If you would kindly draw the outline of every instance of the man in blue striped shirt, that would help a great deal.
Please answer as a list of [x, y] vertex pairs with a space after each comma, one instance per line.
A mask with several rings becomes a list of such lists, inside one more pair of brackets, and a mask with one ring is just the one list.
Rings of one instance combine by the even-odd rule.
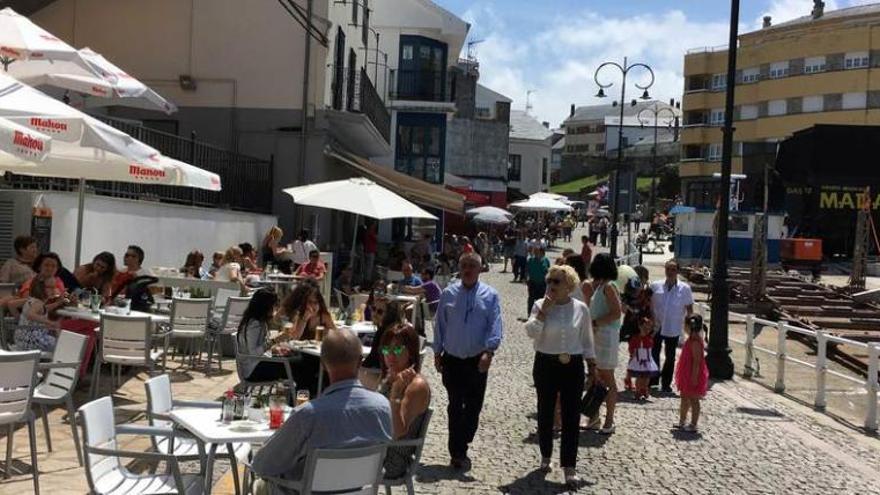
[[459, 263], [460, 281], [447, 287], [441, 295], [435, 321], [433, 350], [435, 355], [435, 365], [443, 380], [449, 399], [448, 411], [449, 431], [448, 447], [453, 468], [468, 470], [471, 461], [467, 455], [468, 447], [473, 440], [477, 430], [486, 389], [488, 373], [493, 357], [502, 340], [502, 322], [499, 295], [495, 289], [479, 281], [482, 265], [481, 257], [475, 253], [467, 253], [461, 256]]

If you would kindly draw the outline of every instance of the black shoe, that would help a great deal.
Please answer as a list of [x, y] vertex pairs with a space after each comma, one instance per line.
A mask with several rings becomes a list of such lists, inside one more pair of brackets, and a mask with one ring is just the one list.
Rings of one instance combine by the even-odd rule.
[[451, 458], [450, 465], [453, 469], [458, 470], [465, 472], [469, 471], [471, 468], [471, 461], [469, 457], [465, 456], [457, 458]]
[[672, 388], [668, 386], [663, 386], [661, 392], [662, 390], [662, 393], [670, 394], [674, 392], [673, 391]]

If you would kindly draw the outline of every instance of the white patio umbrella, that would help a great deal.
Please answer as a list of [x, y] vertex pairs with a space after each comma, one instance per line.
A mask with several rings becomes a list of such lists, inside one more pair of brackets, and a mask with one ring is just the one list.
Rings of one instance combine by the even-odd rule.
[[51, 149], [51, 137], [45, 134], [39, 133], [31, 129], [6, 119], [0, 118], [0, 151], [7, 153], [21, 159], [40, 161], [44, 159]]
[[513, 218], [514, 214], [508, 211], [501, 208], [490, 206], [483, 206], [470, 209], [466, 211], [466, 215], [471, 216], [483, 215], [504, 216], [509, 218]]
[[7, 68], [16, 61], [27, 60], [68, 60], [76, 57], [76, 50], [68, 44], [36, 25], [26, 17], [20, 15], [9, 7], [0, 10], [0, 64]]
[[553, 193], [541, 192], [530, 194], [529, 198], [542, 199], [548, 199], [560, 201], [567, 201], [567, 197], [563, 195]]
[[10, 65], [6, 73], [31, 86], [49, 86], [73, 91], [92, 98], [84, 98], [84, 106], [94, 106], [121, 105], [152, 110], [159, 110], [169, 114], [177, 110], [176, 106], [166, 100], [140, 81], [131, 76], [99, 54], [88, 48], [83, 48], [77, 52], [75, 57], [68, 60], [59, 61], [47, 60], [30, 60]]
[[566, 204], [556, 200], [548, 198], [535, 197], [531, 197], [527, 200], [516, 202], [509, 205], [510, 209], [518, 209], [532, 211], [543, 211], [547, 212], [564, 211], [570, 211], [574, 208]]
[[479, 223], [493, 225], [506, 225], [511, 223], [511, 217], [504, 215], [496, 213], [487, 212], [485, 213], [480, 213], [471, 217], [471, 220], [476, 223]]
[[52, 137], [55, 143], [64, 143], [111, 152], [148, 166], [161, 155], [157, 150], [120, 131], [4, 74], [0, 74], [0, 117], [11, 121]]
[[[300, 205], [318, 207], [348, 212], [355, 214], [355, 238], [359, 215], [381, 220], [400, 218], [417, 218], [437, 220], [435, 216], [393, 192], [365, 178], [351, 178], [344, 180], [327, 182], [284, 189], [283, 192], [291, 196], [294, 202]], [[351, 259], [354, 260], [354, 242], [352, 242]]]

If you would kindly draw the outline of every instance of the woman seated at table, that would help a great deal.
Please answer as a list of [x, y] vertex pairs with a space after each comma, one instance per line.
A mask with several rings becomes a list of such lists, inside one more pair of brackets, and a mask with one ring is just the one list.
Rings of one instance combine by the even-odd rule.
[[247, 289], [244, 281], [244, 277], [241, 271], [241, 262], [243, 255], [241, 248], [237, 246], [231, 246], [225, 253], [223, 259], [222, 264], [214, 275], [214, 280], [224, 282], [234, 282], [238, 283], [242, 291]]
[[31, 266], [36, 274], [36, 275], [23, 283], [17, 294], [4, 298], [0, 303], [11, 315], [18, 317], [20, 313], [19, 311], [30, 296], [32, 285], [39, 280], [54, 279], [57, 293], [67, 297], [64, 281], [57, 275], [62, 264], [59, 257], [56, 253], [50, 252], [39, 255]]
[[38, 278], [34, 280], [30, 288], [30, 295], [22, 308], [19, 324], [14, 333], [14, 340], [16, 347], [20, 350], [39, 350], [45, 352], [50, 352], [54, 350], [58, 331], [61, 327], [59, 322], [51, 318], [51, 313], [69, 303], [68, 299], [57, 290], [55, 277], [48, 278]]
[[390, 301], [383, 296], [376, 299], [374, 306], [372, 322], [376, 325], [377, 329], [372, 339], [370, 352], [364, 360], [359, 374], [359, 378], [362, 384], [369, 389], [376, 390], [380, 382], [382, 371], [382, 359], [379, 344], [385, 332], [395, 328], [405, 321], [400, 303]]
[[287, 378], [285, 367], [282, 363], [272, 362], [262, 362], [258, 359], [242, 356], [262, 356], [269, 348], [268, 338], [269, 332], [269, 322], [274, 318], [278, 305], [278, 299], [276, 294], [272, 289], [264, 288], [255, 292], [250, 301], [243, 315], [236, 338], [240, 355], [236, 356], [237, 364], [243, 377], [248, 381], [255, 382], [264, 382], [276, 380], [282, 380]]
[[261, 263], [264, 267], [270, 263], [276, 264], [280, 262], [282, 255], [289, 254], [288, 250], [280, 244], [283, 236], [283, 230], [277, 226], [273, 226], [266, 234], [262, 242], [260, 251]]
[[295, 274], [296, 276], [310, 278], [318, 281], [322, 281], [326, 274], [326, 265], [320, 258], [320, 251], [314, 250], [309, 253], [309, 261], [299, 266]]
[[[376, 347], [380, 347], [383, 360], [383, 379], [377, 391], [388, 398], [391, 406], [393, 440], [409, 440], [418, 438], [431, 400], [431, 391], [427, 381], [420, 373], [420, 357], [421, 345], [419, 337], [410, 324], [400, 324], [385, 333]], [[386, 479], [393, 479], [402, 477], [412, 462], [415, 451], [414, 447], [388, 448], [384, 465]]]
[[328, 309], [316, 281], [307, 278], [294, 288], [282, 303], [282, 312], [290, 321], [292, 325], [287, 337], [294, 340], [315, 340], [315, 331], [318, 326], [323, 326], [328, 330], [335, 329], [335, 324], [333, 318]]
[[381, 321], [382, 317], [374, 318], [376, 305], [380, 298], [385, 292], [387, 284], [385, 280], [379, 279], [374, 284], [370, 291], [368, 298], [365, 304], [364, 315], [365, 321], [369, 321], [375, 324]]
[[74, 275], [79, 286], [84, 289], [91, 290], [97, 290], [102, 296], [105, 303], [111, 298], [112, 281], [116, 272], [115, 258], [113, 254], [108, 252], [101, 252], [93, 258], [93, 262], [80, 266], [75, 270]]
[[208, 272], [203, 268], [204, 256], [199, 250], [195, 250], [188, 253], [184, 264], [180, 271], [185, 277], [189, 278], [204, 279], [208, 278]]
[[257, 262], [257, 253], [252, 244], [248, 242], [245, 242], [238, 245], [242, 252], [242, 257], [240, 261], [242, 269], [245, 273], [258, 272], [260, 268]]

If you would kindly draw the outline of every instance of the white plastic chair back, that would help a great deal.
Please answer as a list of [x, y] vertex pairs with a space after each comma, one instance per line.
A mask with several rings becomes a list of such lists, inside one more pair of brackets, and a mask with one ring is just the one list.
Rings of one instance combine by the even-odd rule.
[[221, 288], [216, 291], [214, 298], [213, 304], [213, 308], [217, 311], [221, 311], [227, 306], [228, 300], [232, 297], [237, 297], [241, 295], [240, 290], [226, 289]]
[[[57, 340], [55, 350], [52, 359], [53, 362], [60, 363], [74, 363], [81, 362], [85, 346], [87, 342], [87, 337], [83, 335], [67, 331], [61, 331]], [[51, 368], [42, 385], [58, 389], [64, 391], [69, 391], [75, 384], [78, 376], [79, 368]]]
[[171, 422], [166, 420], [154, 417], [154, 415], [163, 415], [167, 414], [172, 410], [173, 404], [172, 390], [169, 376], [164, 374], [147, 380], [145, 383], [147, 398], [147, 411], [152, 426], [165, 427], [171, 426]]
[[93, 447], [117, 450], [115, 422], [112, 399], [107, 396], [83, 405], [79, 410], [79, 414], [82, 420], [86, 476], [90, 486], [99, 493], [103, 492], [98, 485], [102, 479], [116, 471], [125, 470], [120, 465], [119, 458], [115, 456], [106, 456], [90, 454], [85, 447]]
[[251, 299], [250, 297], [236, 297], [229, 297], [224, 312], [221, 333], [227, 334], [231, 334], [237, 331], [240, 323]]
[[0, 425], [22, 423], [29, 414], [35, 379], [35, 371], [40, 358], [40, 351], [30, 351], [28, 352], [18, 352], [0, 353]]
[[172, 331], [175, 336], [179, 336], [183, 334], [193, 337], [198, 337], [203, 336], [207, 330], [211, 305], [211, 299], [187, 299], [175, 298], [172, 303], [171, 320]]
[[303, 485], [306, 493], [319, 492], [341, 492], [355, 494], [375, 494], [382, 479], [382, 471], [386, 448], [385, 444], [366, 447], [347, 449], [315, 449], [307, 460], [306, 473]]
[[386, 282], [391, 283], [399, 283], [405, 277], [401, 271], [396, 271], [388, 270], [386, 278]]
[[111, 363], [148, 366], [150, 359], [151, 341], [151, 318], [147, 316], [134, 316], [112, 315], [104, 313], [101, 317], [101, 354], [103, 363]]

